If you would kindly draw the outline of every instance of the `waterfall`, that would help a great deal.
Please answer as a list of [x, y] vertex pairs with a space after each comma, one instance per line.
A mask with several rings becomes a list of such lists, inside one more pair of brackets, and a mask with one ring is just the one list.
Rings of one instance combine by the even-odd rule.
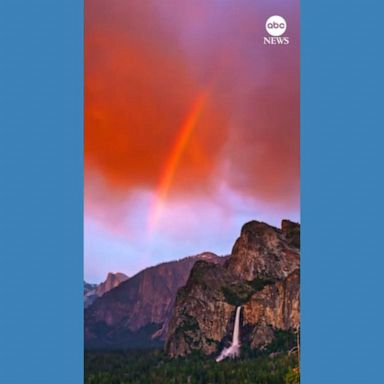
[[216, 358], [216, 361], [219, 362], [223, 360], [228, 357], [233, 358], [238, 357], [240, 352], [239, 327], [240, 329], [240, 314], [241, 308], [239, 305], [236, 309], [236, 314], [234, 328], [231, 345], [223, 350], [220, 355]]

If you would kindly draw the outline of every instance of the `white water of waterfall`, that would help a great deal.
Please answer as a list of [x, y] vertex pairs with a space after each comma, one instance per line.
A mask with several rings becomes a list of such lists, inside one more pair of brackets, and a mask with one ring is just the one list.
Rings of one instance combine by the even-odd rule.
[[228, 357], [233, 358], [238, 357], [240, 353], [240, 342], [239, 338], [240, 318], [240, 314], [241, 308], [240, 306], [236, 308], [236, 314], [234, 328], [232, 339], [232, 343], [229, 347], [225, 348], [224, 349], [221, 353], [216, 359], [217, 363], [223, 360]]

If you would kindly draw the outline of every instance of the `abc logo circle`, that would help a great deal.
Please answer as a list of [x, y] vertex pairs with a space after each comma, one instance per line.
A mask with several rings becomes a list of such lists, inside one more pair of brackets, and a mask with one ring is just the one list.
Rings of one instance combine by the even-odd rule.
[[280, 16], [276, 15], [275, 15], [268, 18], [265, 25], [266, 31], [272, 36], [279, 36], [283, 35], [286, 30], [287, 26], [287, 24], [284, 18]]

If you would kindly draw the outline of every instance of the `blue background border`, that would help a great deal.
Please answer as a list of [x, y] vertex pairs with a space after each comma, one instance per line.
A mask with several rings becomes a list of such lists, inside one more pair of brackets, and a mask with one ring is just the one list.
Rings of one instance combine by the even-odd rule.
[[[0, 5], [0, 246], [0, 281], [1, 303], [0, 326], [0, 383], [76, 384], [83, 381], [82, 243], [83, 191], [83, 5], [81, 1], [29, 1], [1, 0]], [[383, 228], [383, 96], [382, 13], [379, 1], [302, 1], [302, 178], [302, 383], [377, 383], [382, 380], [383, 334]]]
[[302, 262], [301, 270], [302, 339], [302, 384], [348, 383], [383, 383], [383, 310], [383, 238], [384, 158], [383, 111], [384, 107], [383, 86], [383, 50], [380, 46], [383, 11], [379, 1], [319, 1], [302, 0], [301, 49], [302, 86], [301, 93], [302, 121], [301, 126]]
[[83, 2], [78, 0], [46, 1], [39, 0], [29, 1], [1, 0], [0, 5], [0, 252], [0, 294], [1, 298], [0, 321], [0, 383], [5, 384], [77, 384], [83, 381], [83, 305], [82, 301], [83, 281], [82, 240], [83, 224]]

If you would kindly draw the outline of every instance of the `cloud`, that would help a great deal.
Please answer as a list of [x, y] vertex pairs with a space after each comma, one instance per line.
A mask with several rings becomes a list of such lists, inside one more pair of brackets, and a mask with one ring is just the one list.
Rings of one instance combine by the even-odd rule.
[[[233, 189], [252, 198], [274, 204], [281, 203], [297, 208], [299, 191], [299, 103], [298, 32], [296, 27], [290, 29], [292, 44], [286, 47], [263, 47], [264, 21], [271, 11], [269, 4], [250, 1], [151, 1], [94, 0], [86, 2], [85, 65], [85, 170], [87, 189], [86, 199], [95, 199], [94, 177], [99, 174], [109, 189], [102, 201], [107, 204], [109, 194], [111, 202], [137, 188], [156, 189], [180, 128], [190, 108], [202, 90], [209, 89], [210, 95], [177, 167], [170, 197], [210, 194], [217, 183], [223, 180]], [[288, 22], [295, 9], [297, 3], [287, 16]]]
[[93, 214], [85, 217], [85, 244], [84, 251], [85, 279], [94, 283], [102, 280], [108, 271], [121, 271], [131, 276], [144, 268], [166, 261], [173, 260], [207, 251], [211, 251], [221, 255], [229, 254], [243, 224], [256, 218], [279, 227], [282, 217], [288, 217], [294, 220], [298, 220], [297, 213], [280, 207], [270, 207], [239, 194], [222, 184], [214, 191], [215, 198], [207, 199], [194, 198], [187, 201], [183, 199], [176, 199], [167, 202], [159, 221], [155, 232], [150, 235], [146, 229], [145, 219], [148, 215], [154, 195], [147, 191], [139, 190], [135, 191], [124, 201], [120, 201], [118, 210], [103, 210], [103, 216]]
[[[121, 271], [130, 275], [147, 266], [207, 250], [220, 253], [228, 253], [244, 222], [255, 218], [277, 225], [283, 217], [299, 220], [299, 18], [299, 0], [288, 3], [282, 0], [189, 0], [85, 0], [85, 7], [85, 242], [86, 279], [100, 281], [108, 271]], [[287, 33], [291, 41], [288, 46], [263, 46], [264, 21], [276, 12], [283, 14], [288, 23]], [[191, 130], [187, 130], [184, 144], [177, 147], [181, 130], [202, 94], [207, 96]], [[148, 224], [156, 206], [162, 206], [153, 231], [148, 231]], [[172, 171], [166, 169], [172, 163]]]

